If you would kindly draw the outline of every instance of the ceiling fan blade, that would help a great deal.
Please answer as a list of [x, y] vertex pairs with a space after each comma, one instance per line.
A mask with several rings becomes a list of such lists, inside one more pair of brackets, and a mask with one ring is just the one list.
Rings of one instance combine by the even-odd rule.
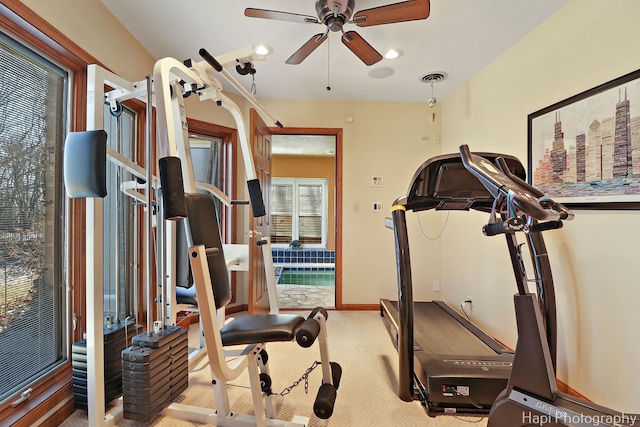
[[354, 31], [348, 31], [342, 37], [342, 42], [359, 58], [367, 65], [369, 66], [379, 61], [383, 58], [381, 54], [376, 51], [372, 46], [357, 33]]
[[327, 39], [327, 33], [320, 33], [313, 36], [301, 47], [292, 55], [285, 62], [286, 64], [293, 65], [298, 65], [305, 59], [319, 46]]
[[245, 16], [255, 18], [259, 18], [277, 20], [294, 22], [299, 23], [320, 23], [320, 21], [315, 17], [308, 15], [304, 15], [286, 12], [252, 8], [245, 8]]
[[426, 19], [430, 13], [430, 0], [409, 0], [393, 4], [358, 11], [353, 18], [353, 22], [357, 25], [361, 27], [385, 24]]

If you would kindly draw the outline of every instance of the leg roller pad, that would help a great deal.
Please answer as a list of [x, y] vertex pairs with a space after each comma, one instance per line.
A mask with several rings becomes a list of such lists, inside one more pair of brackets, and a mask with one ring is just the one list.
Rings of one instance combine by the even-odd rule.
[[300, 327], [296, 333], [296, 340], [298, 344], [302, 347], [307, 348], [313, 345], [314, 342], [320, 331], [320, 325], [318, 321], [312, 318], [309, 318], [303, 322]]
[[312, 319], [319, 313], [321, 313], [325, 319], [325, 320], [328, 319], [328, 313], [325, 308], [321, 307], [315, 307], [312, 312], [309, 314], [308, 319]]
[[340, 365], [336, 362], [330, 362], [331, 369], [332, 375], [332, 381], [334, 386], [336, 390], [339, 388], [340, 381], [342, 373], [342, 369]]
[[317, 417], [322, 419], [326, 419], [330, 418], [333, 412], [334, 408], [335, 401], [337, 396], [336, 388], [331, 384], [322, 384], [319, 389], [314, 405], [314, 412]]

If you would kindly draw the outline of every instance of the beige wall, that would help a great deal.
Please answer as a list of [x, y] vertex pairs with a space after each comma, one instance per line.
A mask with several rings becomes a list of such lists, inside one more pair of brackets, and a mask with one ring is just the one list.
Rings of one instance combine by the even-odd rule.
[[151, 56], [133, 37], [99, 0], [80, 1], [76, 0], [60, 0], [52, 1], [30, 0], [21, 0], [26, 5], [86, 51], [108, 67], [115, 73], [128, 80], [143, 80], [145, 76], [151, 72], [155, 61]]
[[327, 250], [335, 250], [335, 158], [324, 156], [306, 156], [284, 155], [272, 155], [272, 167], [271, 174], [273, 178], [279, 177], [302, 178], [326, 178], [328, 187], [328, 212], [329, 212], [327, 236]]
[[[444, 151], [455, 151], [465, 142], [474, 150], [504, 152], [516, 155], [526, 164], [527, 154], [527, 115], [542, 108], [637, 69], [640, 65], [637, 49], [640, 44], [640, 2], [633, 0], [600, 1], [596, 0], [571, 0], [568, 4], [446, 101], [443, 107], [442, 139]], [[561, 230], [547, 233], [547, 243], [557, 289], [559, 325], [559, 377], [572, 387], [599, 403], [629, 412], [640, 412], [640, 372], [636, 367], [640, 344], [635, 326], [640, 324], [638, 262], [640, 255], [640, 219], [638, 211], [594, 211], [576, 210], [576, 219]], [[472, 319], [511, 346], [516, 339], [512, 297], [515, 287], [503, 238], [483, 238], [480, 227], [487, 219], [485, 214], [452, 213], [442, 241], [442, 295], [456, 307], [466, 296], [473, 296]]]

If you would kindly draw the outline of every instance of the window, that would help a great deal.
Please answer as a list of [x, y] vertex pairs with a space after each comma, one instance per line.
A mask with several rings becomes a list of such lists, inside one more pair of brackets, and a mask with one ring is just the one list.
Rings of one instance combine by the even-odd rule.
[[[223, 157], [222, 142], [220, 139], [192, 134], [189, 137], [190, 152], [191, 154], [195, 180], [201, 182], [211, 184], [222, 190], [223, 177], [222, 174], [223, 169], [222, 164]], [[221, 202], [214, 198], [217, 213], [219, 220], [221, 217]], [[199, 192], [207, 192], [200, 189]]]
[[[235, 153], [236, 151], [237, 131], [234, 129], [197, 120], [188, 118], [189, 138], [193, 166], [196, 180], [210, 183], [214, 185], [233, 200], [235, 196], [234, 179], [237, 173]], [[232, 208], [226, 206], [216, 201], [217, 212], [220, 224], [220, 231], [224, 242], [238, 242], [238, 237], [233, 222]], [[236, 279], [232, 275], [232, 282]]]
[[[120, 183], [134, 180], [134, 176], [111, 162], [107, 162], [107, 196], [104, 200], [104, 254], [105, 258], [104, 279], [104, 314], [115, 320], [122, 320], [129, 316], [134, 315], [136, 311], [135, 305], [138, 282], [137, 278], [138, 254], [137, 224], [138, 212], [135, 201], [120, 190]], [[108, 143], [111, 148], [137, 163], [136, 154], [136, 113], [124, 106], [121, 116], [117, 117], [111, 115], [109, 105], [104, 106], [104, 128], [108, 135]]]
[[0, 33], [0, 284], [0, 396], [0, 403], [22, 388], [44, 375], [63, 361], [67, 308], [65, 304], [63, 278], [64, 195], [62, 191], [61, 166], [62, 143], [65, 133], [68, 75], [66, 71]]
[[272, 178], [271, 187], [271, 239], [274, 246], [290, 245], [294, 240], [306, 247], [326, 247], [327, 241], [328, 213], [328, 201], [327, 180], [314, 178]]

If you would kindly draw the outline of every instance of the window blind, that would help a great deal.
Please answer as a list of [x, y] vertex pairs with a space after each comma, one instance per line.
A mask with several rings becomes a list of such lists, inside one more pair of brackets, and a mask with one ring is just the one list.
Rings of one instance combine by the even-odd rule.
[[270, 223], [271, 231], [271, 242], [277, 244], [288, 244], [293, 240], [292, 236], [293, 194], [293, 184], [272, 184], [271, 189], [271, 219]]
[[0, 367], [0, 401], [4, 400], [26, 384], [44, 374], [62, 359], [63, 314], [62, 267], [63, 198], [61, 176], [61, 152], [64, 134], [67, 73], [50, 62], [0, 34]]
[[322, 213], [323, 189], [322, 185], [306, 184], [300, 184], [298, 187], [298, 203], [299, 223], [298, 240], [304, 244], [318, 244], [322, 243]]
[[323, 240], [323, 233], [326, 233], [327, 210], [326, 203], [326, 180], [313, 178], [273, 178], [271, 185], [271, 240], [273, 244], [288, 244], [295, 240], [303, 244], [314, 245], [320, 245], [325, 244]]

